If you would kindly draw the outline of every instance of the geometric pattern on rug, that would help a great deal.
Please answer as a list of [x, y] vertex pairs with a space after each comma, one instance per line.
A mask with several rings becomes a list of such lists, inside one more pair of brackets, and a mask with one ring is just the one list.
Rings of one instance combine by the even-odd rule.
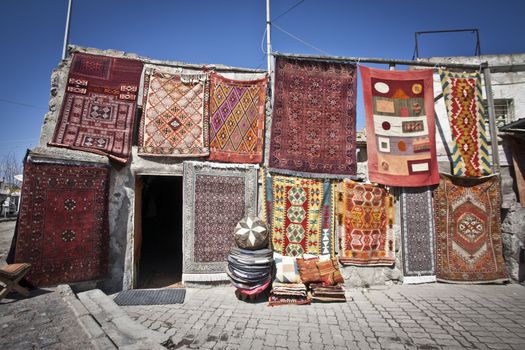
[[341, 250], [339, 254], [339, 260], [344, 265], [373, 266], [392, 266], [395, 262], [395, 240], [393, 226], [394, 213], [393, 198], [384, 188], [368, 184], [359, 183], [346, 179], [338, 185], [338, 196], [342, 196], [342, 223]]
[[109, 169], [105, 167], [82, 165], [62, 165], [46, 163], [34, 163], [28, 160], [24, 167], [24, 179], [20, 212], [16, 236], [15, 261], [29, 263], [33, 266], [26, 277], [29, 282], [36, 286], [43, 286], [91, 280], [103, 278], [107, 274], [109, 237], [108, 230], [108, 203]]
[[220, 165], [212, 163], [187, 161], [184, 165], [184, 243], [183, 274], [208, 274], [225, 273], [227, 266], [227, 258], [231, 248], [235, 246], [234, 231], [237, 224], [245, 215], [255, 215], [257, 206], [257, 168], [247, 165]]
[[435, 146], [435, 130], [433, 80], [433, 70], [401, 71], [388, 71], [360, 66], [364, 98], [367, 139], [368, 169], [370, 181], [390, 186], [407, 187], [422, 187], [439, 183], [439, 177]]
[[344, 175], [356, 175], [356, 165], [355, 103], [356, 97], [356, 69], [355, 64], [301, 60], [277, 56], [276, 62], [274, 103], [271, 130], [269, 166], [279, 172], [294, 175], [315, 177], [315, 173], [323, 176], [340, 177]]
[[401, 210], [402, 236], [403, 270], [404, 276], [431, 276], [435, 275], [435, 243], [434, 220], [432, 204], [432, 190], [427, 187], [423, 188], [401, 188]]
[[65, 93], [59, 117], [57, 121], [53, 138], [49, 145], [59, 147], [63, 147], [105, 155], [119, 163], [125, 164], [130, 156], [132, 133], [134, 124], [137, 94], [143, 65], [141, 61], [128, 59], [78, 53], [74, 53], [72, 59]]
[[194, 75], [174, 75], [155, 69], [149, 69], [145, 72], [143, 114], [139, 131], [139, 144], [138, 153], [142, 155], [183, 157], [204, 156], [209, 155], [208, 140], [208, 118], [207, 105], [209, 85], [206, 74]]
[[267, 172], [264, 187], [266, 201], [267, 221], [271, 228], [271, 241], [273, 251], [285, 256], [301, 256], [305, 254], [323, 255], [327, 254], [334, 255], [334, 188], [329, 179], [322, 179], [304, 178], [273, 174]]
[[229, 79], [212, 72], [211, 77], [210, 106], [210, 160], [239, 163], [261, 163], [263, 156], [263, 140], [266, 94], [268, 78], [244, 81]]
[[507, 280], [508, 276], [503, 254], [500, 215], [500, 177], [494, 176], [476, 179], [471, 178], [457, 177], [441, 174], [439, 187], [434, 191], [434, 199], [436, 230], [437, 239], [436, 244], [437, 259], [436, 274], [438, 280], [449, 282], [465, 282], [470, 283], [499, 282]]
[[452, 134], [452, 175], [472, 177], [487, 175], [492, 173], [490, 162], [486, 128], [487, 120], [482, 102], [482, 86], [479, 72], [473, 73], [455, 73], [445, 70], [439, 70], [441, 80], [444, 100], [448, 114], [448, 118]]

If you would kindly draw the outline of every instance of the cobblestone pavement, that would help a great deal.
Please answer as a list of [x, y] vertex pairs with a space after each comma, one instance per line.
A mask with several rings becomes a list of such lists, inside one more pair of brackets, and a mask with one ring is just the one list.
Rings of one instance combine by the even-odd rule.
[[187, 289], [185, 304], [161, 306], [127, 306], [123, 308], [131, 317], [151, 329], [171, 335], [171, 348], [256, 349], [276, 348], [301, 349], [455, 349], [525, 349], [525, 287], [516, 284], [504, 286], [490, 285], [465, 285], [432, 284], [428, 285], [379, 287], [368, 289], [347, 289], [347, 297], [354, 298], [351, 302], [300, 306], [292, 305], [269, 307], [264, 303], [244, 303], [235, 298], [233, 288], [221, 287], [206, 289]]
[[13, 294], [0, 301], [0, 349], [90, 349], [94, 346], [77, 320], [77, 315], [65, 300], [61, 292], [55, 289], [33, 290], [30, 299], [9, 299], [17, 296]]

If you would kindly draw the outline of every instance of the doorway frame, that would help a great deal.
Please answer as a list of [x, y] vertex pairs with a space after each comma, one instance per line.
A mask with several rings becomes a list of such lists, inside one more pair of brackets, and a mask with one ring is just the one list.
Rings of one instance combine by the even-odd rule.
[[[142, 197], [144, 185], [144, 177], [180, 177], [183, 185], [184, 181], [183, 172], [171, 173], [148, 173], [150, 172], [144, 173], [142, 172], [135, 175], [135, 188], [133, 208], [133, 221], [132, 238], [130, 243], [131, 259], [130, 267], [131, 271], [131, 285], [126, 289], [136, 289], [138, 284], [138, 277], [140, 260], [141, 256], [142, 240]], [[181, 233], [182, 237], [182, 251], [184, 255], [184, 229]], [[180, 205], [184, 205], [184, 193], [183, 196], [183, 201]]]

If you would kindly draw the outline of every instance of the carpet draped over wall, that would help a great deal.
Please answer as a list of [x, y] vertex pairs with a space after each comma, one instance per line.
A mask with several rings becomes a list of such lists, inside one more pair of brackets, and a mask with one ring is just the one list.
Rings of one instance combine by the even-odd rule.
[[22, 193], [22, 199], [16, 235], [15, 262], [31, 263], [32, 267], [26, 279], [36, 286], [43, 286], [91, 280], [102, 278], [107, 274], [109, 241], [108, 226], [108, 204], [109, 168], [89, 165], [63, 165], [47, 163], [35, 163], [27, 160], [24, 167], [24, 179]]
[[184, 212], [183, 216], [184, 240], [183, 281], [201, 281], [226, 280], [227, 258], [231, 248], [235, 246], [234, 231], [238, 222], [246, 215], [255, 215], [257, 211], [257, 167], [247, 165], [228, 165], [203, 162], [186, 161], [184, 165]]
[[341, 215], [342, 228], [341, 228], [339, 260], [344, 265], [373, 266], [392, 266], [395, 262], [395, 240], [393, 228], [394, 208], [393, 199], [384, 188], [368, 184], [363, 184], [346, 179], [338, 185], [336, 193], [338, 200], [336, 204], [344, 209], [338, 211]]
[[496, 176], [475, 179], [454, 177], [442, 174], [439, 186], [434, 192], [434, 208], [436, 228], [436, 243], [437, 259], [436, 274], [438, 280], [449, 282], [499, 282], [507, 280], [508, 276], [505, 263], [503, 258], [500, 216], [501, 201], [500, 196], [500, 179]]
[[356, 67], [352, 64], [277, 57], [275, 72], [275, 90], [271, 132], [269, 165], [273, 170], [292, 175], [309, 176], [320, 174], [324, 177], [339, 177], [356, 174], [356, 118], [355, 114], [356, 96]]
[[327, 254], [334, 255], [334, 188], [329, 179], [322, 179], [304, 178], [266, 173], [263, 180], [265, 204], [265, 214], [267, 222], [271, 229], [271, 240], [273, 251], [285, 256], [301, 256], [305, 254], [323, 255]]
[[487, 138], [486, 126], [488, 119], [484, 112], [480, 73], [455, 73], [440, 69], [440, 74], [444, 99], [448, 115], [449, 122], [452, 133], [452, 161], [451, 174], [458, 176], [477, 177], [493, 173], [490, 166], [489, 149]]
[[132, 134], [135, 120], [136, 103], [143, 66], [141, 61], [129, 59], [79, 53], [74, 53], [72, 60], [61, 110], [56, 126], [51, 146], [63, 147], [106, 155], [116, 162], [124, 164], [128, 161], [131, 151]]
[[263, 161], [263, 147], [266, 93], [268, 78], [241, 81], [226, 78], [216, 73], [211, 73], [210, 114], [210, 160], [237, 163], [250, 163], [257, 164]]
[[138, 154], [154, 156], [191, 157], [207, 156], [209, 152], [209, 130], [208, 104], [209, 84], [206, 74], [172, 74], [148, 67], [145, 73], [143, 111], [139, 131]]
[[402, 246], [403, 265], [404, 283], [411, 283], [430, 282], [435, 281], [435, 240], [434, 221], [432, 201], [432, 190], [428, 187], [421, 188], [401, 188], [401, 212]]
[[439, 177], [435, 146], [435, 130], [433, 80], [433, 70], [395, 71], [387, 71], [360, 66], [364, 98], [367, 139], [368, 169], [370, 181], [390, 186], [407, 187], [418, 187], [436, 184], [439, 182]]

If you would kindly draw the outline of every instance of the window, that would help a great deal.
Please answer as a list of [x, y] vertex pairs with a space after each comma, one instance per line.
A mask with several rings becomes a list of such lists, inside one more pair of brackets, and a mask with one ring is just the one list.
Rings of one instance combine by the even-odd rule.
[[[513, 99], [494, 99], [494, 103], [496, 124], [498, 128], [503, 126], [515, 120], [514, 117], [514, 103]], [[488, 111], [487, 100], [483, 100], [483, 104], [487, 118], [488, 118]]]

